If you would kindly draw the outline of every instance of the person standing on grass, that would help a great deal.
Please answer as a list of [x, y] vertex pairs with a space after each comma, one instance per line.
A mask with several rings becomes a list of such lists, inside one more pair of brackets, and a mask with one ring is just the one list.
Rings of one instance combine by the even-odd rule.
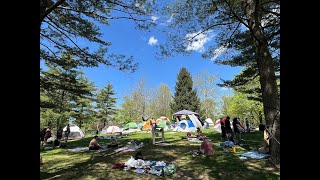
[[47, 128], [45, 128], [41, 130], [40, 133], [40, 145], [43, 145], [44, 142], [44, 138]]
[[61, 126], [60, 126], [58, 130], [57, 131], [57, 138], [60, 142], [61, 141], [63, 133], [63, 130]]
[[246, 122], [247, 132], [250, 133], [250, 128], [248, 119], [246, 117], [245, 122]]
[[232, 124], [233, 124], [234, 136], [235, 141], [240, 133], [239, 126], [243, 128], [241, 124], [240, 123], [239, 119], [238, 118], [234, 118]]
[[70, 132], [70, 126], [68, 123], [67, 126], [65, 133], [65, 142], [67, 142]]
[[226, 135], [229, 140], [232, 138], [232, 131], [231, 127], [230, 118], [231, 117], [227, 116], [225, 122], [225, 131]]
[[220, 122], [221, 126], [221, 133], [222, 131], [221, 136], [222, 134], [221, 139], [225, 139], [226, 137], [225, 124], [226, 118], [221, 118]]

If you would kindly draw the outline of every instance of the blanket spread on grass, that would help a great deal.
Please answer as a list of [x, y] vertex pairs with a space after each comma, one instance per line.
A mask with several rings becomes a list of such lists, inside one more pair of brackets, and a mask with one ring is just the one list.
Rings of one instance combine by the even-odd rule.
[[98, 150], [89, 150], [89, 148], [87, 147], [79, 147], [71, 149], [67, 149], [64, 151], [71, 152], [79, 152], [86, 151], [99, 152], [108, 150], [111, 149], [106, 147], [108, 146], [102, 146], [102, 148]]
[[267, 154], [258, 153], [257, 151], [251, 151], [244, 153], [239, 156], [244, 157], [255, 159], [263, 159], [269, 157], [269, 155]]

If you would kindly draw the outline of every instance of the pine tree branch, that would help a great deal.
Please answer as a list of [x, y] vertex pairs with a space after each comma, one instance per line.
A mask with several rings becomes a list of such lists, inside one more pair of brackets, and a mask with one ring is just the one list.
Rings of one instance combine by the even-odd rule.
[[48, 15], [60, 5], [66, 1], [64, 0], [59, 0], [49, 8], [45, 10], [44, 14], [41, 15], [40, 13], [40, 27], [41, 25], [41, 24], [45, 17]]
[[135, 18], [128, 12], [129, 13], [131, 17], [122, 16], [121, 18], [121, 16], [117, 17], [106, 17], [102, 15], [97, 13], [94, 11], [83, 11], [75, 9], [68, 7], [59, 6], [58, 8], [59, 8], [72, 11], [81, 13], [85, 14], [89, 14], [94, 16], [99, 17], [106, 20], [121, 19], [130, 19], [136, 21], [140, 21], [144, 22], [148, 20], [146, 19], [139, 19]]
[[44, 44], [40, 42], [41, 45], [45, 47], [57, 58], [58, 58], [54, 52], [47, 46]]
[[75, 43], [70, 37], [58, 28], [54, 26], [50, 23], [48, 23], [49, 25], [57, 30], [70, 40], [78, 49], [87, 55], [90, 55], [86, 52]]
[[230, 22], [226, 23], [219, 23], [212, 25], [201, 31], [189, 39], [187, 39], [187, 41], [191, 41], [196, 37], [205, 32], [216, 26], [227, 25], [234, 23], [235, 22]]

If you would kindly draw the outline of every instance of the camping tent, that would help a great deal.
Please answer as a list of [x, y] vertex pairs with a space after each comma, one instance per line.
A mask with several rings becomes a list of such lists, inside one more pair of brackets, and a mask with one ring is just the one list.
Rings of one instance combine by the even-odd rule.
[[164, 130], [168, 130], [170, 128], [170, 124], [169, 121], [160, 119], [159, 122], [157, 119], [157, 127], [164, 128]]
[[200, 127], [201, 130], [203, 128], [203, 126], [199, 119], [193, 114], [189, 114], [188, 116], [192, 122], [196, 127]]
[[117, 126], [109, 126], [108, 128], [106, 127], [103, 128], [101, 132], [101, 134], [111, 134], [121, 132], [123, 131]]
[[214, 125], [214, 124], [211, 118], [208, 118], [204, 121], [206, 122], [210, 125]]
[[142, 130], [151, 130], [151, 121], [149, 118], [149, 120], [145, 122], [142, 128]]
[[140, 130], [143, 126], [143, 123], [138, 123], [137, 125]]
[[220, 133], [222, 133], [221, 128], [220, 119], [218, 119], [215, 123], [213, 129], [216, 131]]
[[198, 114], [198, 113], [187, 110], [184, 109], [184, 110], [179, 111], [173, 114], [174, 115], [185, 115], [194, 114]]
[[173, 131], [182, 132], [193, 132], [197, 130], [194, 124], [189, 120], [184, 120], [180, 121], [177, 127], [175, 127]]
[[[70, 125], [70, 133], [68, 137], [70, 139], [82, 139], [84, 136], [84, 134], [80, 128], [76, 125]], [[67, 130], [67, 126], [65, 127], [64, 127], [63, 131], [66, 131]]]
[[169, 118], [165, 117], [166, 116], [161, 116], [159, 119], [165, 120], [170, 122]]
[[130, 122], [126, 124], [124, 128], [124, 130], [131, 129], [138, 129], [138, 125], [134, 122]]
[[142, 131], [137, 127], [139, 126], [135, 123], [133, 122], [129, 122], [131, 123], [127, 123], [122, 130], [123, 130], [122, 133], [125, 134], [126, 134], [137, 131]]

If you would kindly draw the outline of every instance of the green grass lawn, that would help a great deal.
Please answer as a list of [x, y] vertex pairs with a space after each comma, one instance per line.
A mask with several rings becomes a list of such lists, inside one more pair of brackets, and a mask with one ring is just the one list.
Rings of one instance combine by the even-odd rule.
[[[152, 145], [151, 137], [151, 133], [133, 133], [126, 137], [118, 140], [121, 144], [126, 145], [128, 140], [135, 140], [144, 142], [144, 147], [138, 150], [143, 154], [145, 160], [155, 160], [159, 161], [172, 162], [176, 164], [177, 170], [175, 174], [164, 178], [169, 179], [247, 179], [280, 179], [280, 171], [273, 166], [268, 160], [240, 160], [238, 155], [249, 150], [238, 147], [236, 153], [229, 153], [224, 151], [219, 145], [222, 141], [219, 134], [210, 129], [204, 130], [204, 134], [211, 139], [214, 144], [215, 154], [211, 156], [202, 156], [192, 157], [190, 151], [197, 149], [201, 143], [191, 143], [180, 139], [187, 133], [180, 133], [166, 132], [165, 137], [166, 143], [171, 143], [171, 146], [160, 146]], [[41, 179], [157, 179], [162, 178], [155, 175], [147, 174], [137, 174], [132, 171], [134, 170], [126, 171], [110, 168], [117, 162], [126, 162], [136, 152], [116, 153], [111, 150], [100, 152], [83, 152], [77, 153], [67, 152], [63, 149], [58, 148], [53, 150], [41, 151], [44, 165], [40, 169], [40, 173]], [[242, 137], [249, 146], [248, 148], [255, 148], [262, 145], [263, 136], [262, 132], [253, 132], [255, 133], [241, 135]], [[67, 148], [83, 147], [88, 145], [92, 137], [87, 137], [81, 140], [70, 141]], [[102, 145], [110, 144], [109, 140], [100, 139], [99, 142]]]

